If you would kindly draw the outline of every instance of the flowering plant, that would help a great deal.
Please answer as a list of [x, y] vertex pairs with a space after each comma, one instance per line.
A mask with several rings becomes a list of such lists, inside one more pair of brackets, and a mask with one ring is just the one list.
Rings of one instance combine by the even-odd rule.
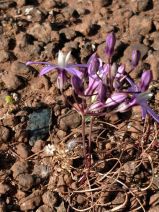
[[[89, 59], [87, 64], [68, 64], [71, 52], [66, 55], [59, 51], [58, 56], [58, 60], [57, 65], [46, 62], [32, 62], [30, 61], [25, 64], [29, 65], [40, 64], [45, 65], [40, 72], [40, 76], [44, 75], [53, 70], [56, 70], [58, 73], [57, 82], [57, 86], [60, 90], [62, 92], [65, 84], [68, 79], [72, 79], [70, 81], [73, 91], [74, 102], [72, 102], [72, 106], [77, 112], [81, 114], [82, 118], [82, 131], [84, 154], [86, 167], [89, 168], [91, 164], [91, 134], [93, 119], [94, 116], [100, 116], [106, 113], [107, 111], [124, 112], [128, 110], [137, 105], [141, 106], [142, 115], [142, 119], [146, 119], [145, 118], [148, 113], [153, 119], [159, 123], [159, 116], [149, 107], [148, 103], [149, 97], [151, 99], [152, 93], [148, 91], [149, 86], [152, 80], [152, 74], [151, 70], [145, 70], [142, 75], [140, 82], [136, 84], [132, 78], [130, 77], [130, 73], [135, 69], [139, 62], [140, 58], [140, 53], [137, 49], [132, 52], [131, 67], [131, 71], [126, 71], [125, 65], [122, 64], [118, 66], [112, 63], [112, 57], [114, 53], [115, 44], [116, 40], [114, 32], [109, 33], [106, 39], [106, 45], [105, 52], [109, 62], [105, 65], [95, 52]], [[90, 133], [88, 145], [86, 147], [85, 134], [85, 117], [89, 115], [91, 117], [90, 126]]]

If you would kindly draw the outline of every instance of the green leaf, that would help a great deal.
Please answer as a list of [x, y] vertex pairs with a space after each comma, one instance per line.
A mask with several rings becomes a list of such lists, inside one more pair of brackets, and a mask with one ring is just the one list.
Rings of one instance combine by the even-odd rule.
[[12, 96], [7, 95], [6, 97], [5, 95], [5, 100], [6, 104], [13, 104], [14, 102], [13, 98], [12, 97]]
[[91, 118], [91, 116], [86, 116], [85, 118], [85, 122], [88, 123], [90, 122]]

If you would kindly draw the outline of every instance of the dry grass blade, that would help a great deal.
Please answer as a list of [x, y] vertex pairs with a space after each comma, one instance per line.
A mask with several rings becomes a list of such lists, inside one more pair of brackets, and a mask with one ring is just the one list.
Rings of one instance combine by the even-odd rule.
[[[131, 189], [125, 184], [124, 183], [117, 179], [115, 179], [116, 181], [117, 182], [123, 186], [123, 188], [124, 186], [126, 190], [127, 189], [132, 196], [135, 197], [136, 201], [138, 202], [141, 207], [143, 211], [144, 212], [146, 212], [141, 202], [138, 197], [137, 198], [133, 191], [131, 191]], [[112, 177], [107, 176], [107, 178], [111, 179]]]
[[[116, 212], [120, 210], [125, 207], [126, 204], [128, 200], [128, 195], [125, 191], [125, 199], [123, 203], [117, 206], [112, 209], [107, 210], [109, 211], [105, 210], [105, 211], [110, 212], [115, 212], [116, 210]], [[105, 207], [109, 205], [110, 205], [111, 201], [110, 203], [104, 204], [96, 204], [99, 206]]]

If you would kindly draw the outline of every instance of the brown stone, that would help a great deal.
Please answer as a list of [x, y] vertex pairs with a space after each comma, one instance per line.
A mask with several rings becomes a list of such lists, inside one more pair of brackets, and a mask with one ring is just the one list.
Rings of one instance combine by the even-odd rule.
[[10, 189], [9, 185], [8, 185], [4, 183], [0, 183], [0, 194], [6, 194]]
[[146, 35], [151, 31], [152, 25], [152, 18], [147, 16], [145, 16], [141, 14], [142, 15], [135, 15], [130, 18], [129, 22], [130, 34], [132, 35], [136, 34], [140, 34], [145, 36]]
[[19, 205], [20, 203], [20, 208], [22, 211], [26, 211], [35, 209], [36, 208], [40, 205], [41, 201], [41, 192], [39, 191], [34, 191], [32, 194], [20, 200]]
[[27, 148], [26, 144], [21, 143], [16, 146], [16, 151], [19, 156], [23, 159], [25, 159], [29, 156], [29, 152]]
[[0, 126], [0, 136], [1, 134], [0, 138], [0, 142], [7, 142], [9, 138], [10, 134], [10, 130], [7, 128], [3, 126]]
[[21, 174], [17, 176], [16, 180], [18, 181], [18, 185], [19, 189], [21, 189], [23, 191], [28, 191], [33, 186], [34, 182], [34, 180], [32, 175], [25, 173], [27, 174]]
[[9, 91], [14, 91], [18, 89], [18, 88], [22, 86], [22, 82], [20, 78], [17, 76], [11, 73], [10, 74], [6, 74], [2, 76], [2, 80], [4, 83], [6, 87]]
[[12, 165], [11, 169], [13, 172], [13, 177], [15, 178], [19, 175], [25, 173], [29, 172], [28, 171], [29, 166], [27, 161], [22, 161], [24, 162], [18, 161], [16, 162], [15, 162], [13, 166]]
[[48, 191], [44, 193], [42, 197], [43, 203], [51, 208], [53, 208], [56, 203], [57, 203], [58, 199], [57, 200], [57, 195], [55, 195], [55, 193], [51, 191]]

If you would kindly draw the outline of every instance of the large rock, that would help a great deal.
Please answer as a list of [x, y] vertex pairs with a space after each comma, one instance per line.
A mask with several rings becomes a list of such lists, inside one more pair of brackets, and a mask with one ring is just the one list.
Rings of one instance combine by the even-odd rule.
[[51, 31], [52, 31], [51, 27], [49, 23], [39, 24], [41, 23], [35, 23], [28, 31], [29, 35], [30, 34], [38, 40], [43, 42], [48, 43], [51, 39]]
[[131, 36], [135, 35], [136, 34], [140, 34], [144, 36], [145, 36], [151, 31], [152, 27], [152, 18], [141, 14], [139, 15], [135, 15], [130, 18], [129, 23], [129, 27]]
[[0, 126], [0, 143], [3, 142], [7, 142], [9, 140], [10, 134], [10, 130], [7, 128], [3, 126]]
[[27, 191], [31, 189], [34, 183], [34, 179], [32, 175], [25, 173], [27, 174], [21, 174], [17, 176], [16, 181], [17, 179], [19, 189], [21, 189], [23, 191]]
[[17, 161], [17, 163], [16, 161], [12, 167], [11, 166], [11, 170], [13, 173], [13, 177], [15, 178], [21, 174], [27, 173], [29, 169], [29, 167], [28, 162], [24, 161], [23, 162], [19, 161]]
[[23, 81], [19, 77], [12, 73], [10, 73], [2, 75], [2, 80], [4, 83], [6, 87], [9, 91], [15, 91], [22, 87], [24, 85]]
[[29, 116], [29, 120], [26, 128], [29, 138], [29, 142], [32, 147], [37, 140], [41, 140], [45, 138], [49, 133], [49, 128], [52, 122], [52, 119], [51, 114], [52, 116], [51, 109], [49, 108], [40, 108], [32, 112]]
[[152, 0], [130, 0], [130, 6], [134, 13], [139, 12], [145, 11], [146, 10], [150, 8], [152, 3]]

